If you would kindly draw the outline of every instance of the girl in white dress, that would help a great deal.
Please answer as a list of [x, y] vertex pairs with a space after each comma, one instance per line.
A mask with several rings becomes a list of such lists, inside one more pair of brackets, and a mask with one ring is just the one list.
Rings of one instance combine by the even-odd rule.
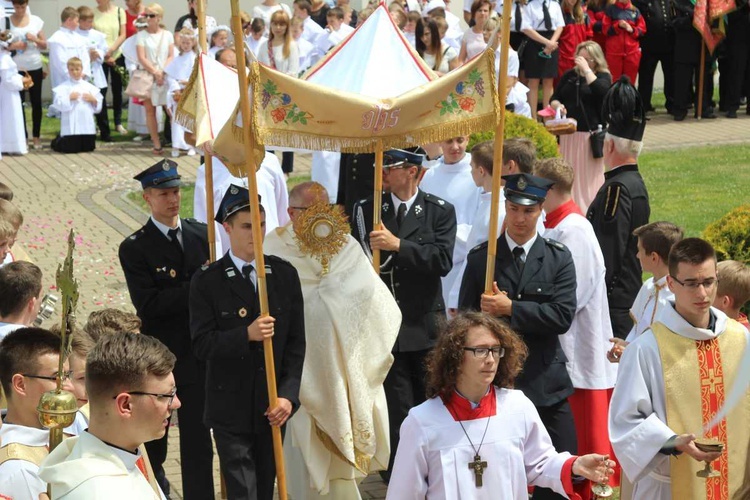
[[[271, 15], [269, 39], [261, 44], [258, 50], [258, 61], [290, 76], [298, 76], [300, 71], [300, 59], [298, 46], [292, 35], [290, 18], [284, 10], [278, 10]], [[287, 174], [293, 172], [293, 152], [283, 152], [282, 170]]]
[[215, 57], [216, 53], [225, 48], [227, 48], [228, 44], [230, 29], [226, 26], [222, 26], [224, 25], [218, 27], [210, 33], [210, 45], [208, 53], [211, 57]]
[[172, 140], [172, 156], [177, 158], [180, 154], [180, 150], [187, 150], [188, 157], [196, 154], [195, 149], [185, 141], [185, 129], [173, 119], [179, 102], [179, 95], [186, 86], [191, 74], [196, 57], [196, 40], [193, 31], [188, 28], [184, 28], [177, 34], [176, 39], [180, 52], [165, 70], [168, 78], [169, 89], [167, 110], [172, 118], [171, 122]]
[[167, 84], [164, 68], [168, 66], [173, 57], [174, 49], [173, 37], [164, 29], [162, 23], [164, 9], [158, 4], [152, 3], [145, 9], [144, 14], [148, 23], [146, 29], [138, 33], [136, 41], [138, 58], [140, 66], [154, 76], [154, 82], [149, 99], [144, 99], [146, 119], [153, 146], [153, 155], [163, 155], [158, 129], [156, 114], [156, 108], [167, 105]]
[[23, 88], [23, 80], [17, 69], [16, 65], [7, 49], [7, 43], [3, 41], [0, 45], [0, 118], [0, 153], [26, 154], [28, 151], [24, 134], [24, 120], [20, 92]]
[[415, 35], [416, 49], [427, 65], [432, 69], [440, 76], [458, 67], [458, 53], [454, 48], [441, 41], [440, 33], [436, 21], [429, 18], [425, 18], [416, 26]]

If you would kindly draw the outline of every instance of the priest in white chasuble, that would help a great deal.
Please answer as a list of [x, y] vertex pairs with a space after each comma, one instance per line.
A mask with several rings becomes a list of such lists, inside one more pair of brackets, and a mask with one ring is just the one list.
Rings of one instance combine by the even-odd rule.
[[264, 252], [287, 259], [298, 271], [303, 292], [307, 343], [300, 390], [300, 407], [288, 424], [284, 444], [289, 494], [295, 500], [318, 499], [354, 500], [361, 498], [356, 484], [370, 473], [387, 468], [390, 452], [388, 415], [383, 383], [393, 361], [391, 351], [397, 337], [401, 321], [400, 309], [356, 241], [350, 235], [345, 217], [329, 204], [328, 194], [323, 186], [314, 182], [306, 182], [292, 189], [289, 199], [289, 214], [292, 222], [269, 233], [264, 242]]
[[615, 464], [606, 455], [592, 454], [577, 457], [556, 451], [534, 405], [521, 391], [512, 389], [516, 377], [522, 368], [528, 351], [518, 335], [500, 320], [484, 313], [470, 312], [461, 314], [450, 321], [427, 359], [427, 401], [411, 410], [401, 426], [401, 436], [387, 494], [387, 500], [442, 499], [524, 499], [528, 497], [528, 486], [546, 487], [570, 499], [581, 499], [573, 490], [573, 476], [581, 476], [596, 482], [606, 482]]
[[[687, 238], [675, 244], [670, 251], [667, 283], [675, 298], [661, 310], [657, 321], [626, 349], [621, 360], [618, 377], [610, 407], [609, 426], [613, 447], [626, 475], [634, 483], [633, 498], [655, 500], [728, 500], [747, 498], [739, 494], [745, 476], [750, 438], [750, 394], [746, 394], [718, 425], [708, 431], [703, 430], [724, 404], [725, 395], [733, 385], [740, 369], [742, 355], [748, 343], [748, 333], [741, 325], [711, 306], [717, 292], [716, 255], [710, 244], [697, 238]], [[704, 452], [697, 445], [706, 440], [723, 443], [723, 452]], [[704, 461], [710, 461], [718, 476], [709, 478], [696, 477], [696, 473], [705, 467]]]

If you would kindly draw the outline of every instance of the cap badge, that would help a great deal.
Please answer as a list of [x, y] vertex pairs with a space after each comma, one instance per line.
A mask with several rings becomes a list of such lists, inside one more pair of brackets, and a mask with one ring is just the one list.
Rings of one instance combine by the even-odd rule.
[[230, 189], [230, 194], [235, 195], [237, 195], [239, 192], [239, 190], [234, 186], [233, 185]]
[[165, 171], [169, 171], [170, 169], [169, 162], [168, 164], [167, 160], [163, 160], [162, 165], [162, 170]]
[[246, 317], [248, 313], [246, 308], [244, 307], [243, 307], [238, 310], [238, 314], [240, 318], [244, 318]]
[[518, 190], [523, 191], [528, 187], [528, 184], [525, 178], [524, 177], [520, 177], [518, 180], [517, 185]]

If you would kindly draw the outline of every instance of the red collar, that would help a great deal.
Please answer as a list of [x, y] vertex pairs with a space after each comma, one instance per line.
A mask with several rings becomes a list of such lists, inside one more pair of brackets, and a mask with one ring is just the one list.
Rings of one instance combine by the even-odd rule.
[[583, 216], [582, 212], [573, 199], [572, 199], [564, 203], [551, 212], [547, 213], [544, 223], [545, 228], [553, 228], [555, 227], [570, 214], [578, 214]]
[[496, 394], [495, 387], [491, 386], [487, 394], [480, 400], [479, 404], [476, 408], [472, 408], [471, 402], [467, 399], [454, 391], [451, 395], [448, 401], [444, 396], [443, 401], [446, 407], [456, 421], [464, 421], [478, 419], [493, 416], [497, 414]]

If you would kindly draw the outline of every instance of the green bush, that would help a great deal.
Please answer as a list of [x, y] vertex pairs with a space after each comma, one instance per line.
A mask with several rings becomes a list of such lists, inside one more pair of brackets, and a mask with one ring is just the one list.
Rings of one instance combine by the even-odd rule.
[[745, 204], [732, 210], [714, 222], [708, 225], [703, 232], [702, 237], [713, 245], [716, 251], [718, 260], [735, 260], [750, 264], [750, 204]]
[[[541, 159], [555, 157], [559, 157], [559, 152], [556, 137], [551, 134], [545, 129], [544, 125], [533, 120], [513, 113], [507, 113], [505, 119], [504, 138], [524, 137], [530, 139], [535, 145], [537, 149], [537, 157]], [[470, 136], [468, 150], [476, 144], [485, 141], [494, 139], [495, 135], [494, 131], [475, 133]]]

